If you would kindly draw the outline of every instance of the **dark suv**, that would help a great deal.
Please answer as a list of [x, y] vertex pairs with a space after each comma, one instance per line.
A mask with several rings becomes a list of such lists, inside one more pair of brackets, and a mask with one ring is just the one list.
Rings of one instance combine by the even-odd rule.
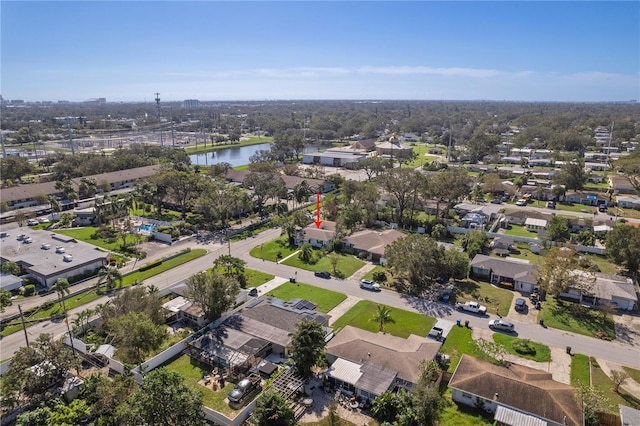
[[515, 304], [515, 310], [519, 312], [521, 312], [525, 311], [527, 307], [526, 300], [522, 298], [517, 298]]
[[314, 274], [316, 277], [320, 277], [322, 278], [329, 279], [331, 276], [329, 272], [325, 271], [318, 271], [314, 272]]

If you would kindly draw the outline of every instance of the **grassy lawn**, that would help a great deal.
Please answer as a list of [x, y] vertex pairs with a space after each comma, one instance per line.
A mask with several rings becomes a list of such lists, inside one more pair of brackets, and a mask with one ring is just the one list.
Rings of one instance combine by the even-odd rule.
[[336, 292], [307, 284], [301, 283], [293, 283], [287, 282], [266, 294], [269, 296], [274, 296], [282, 300], [288, 301], [297, 298], [303, 298], [316, 304], [318, 312], [326, 313], [345, 300], [347, 296], [341, 293]]
[[585, 355], [579, 354], [574, 354], [571, 359], [571, 368], [570, 375], [571, 385], [575, 387], [584, 386], [589, 386], [590, 382], [590, 374], [589, 357]]
[[373, 277], [374, 273], [379, 272], [385, 272], [386, 270], [386, 268], [382, 266], [378, 265], [377, 265], [363, 276], [362, 279], [374, 280], [373, 279]]
[[513, 244], [516, 248], [518, 252], [510, 252], [509, 257], [527, 260], [533, 265], [542, 265], [544, 262], [544, 256], [537, 254], [531, 253], [530, 246], [526, 243], [521, 242], [517, 242]]
[[192, 388], [200, 390], [203, 394], [203, 404], [230, 417], [235, 417], [236, 411], [223, 401], [235, 385], [232, 383], [227, 382], [223, 389], [215, 391], [198, 383], [205, 374], [210, 374], [213, 369], [209, 366], [192, 359], [187, 355], [181, 355], [163, 364], [167, 369], [178, 373], [183, 377], [186, 384]]
[[247, 279], [247, 288], [256, 287], [265, 283], [271, 280], [276, 276], [269, 274], [256, 270], [245, 268], [245, 275]]
[[[119, 237], [113, 242], [98, 238], [92, 238], [92, 235], [99, 229], [96, 227], [83, 227], [81, 228], [67, 229], [55, 230], [55, 232], [75, 239], [81, 241], [112, 251], [120, 251], [122, 244], [122, 239]], [[133, 241], [132, 237], [129, 241]]]
[[[406, 338], [411, 334], [425, 337], [436, 322], [436, 319], [428, 316], [395, 308], [391, 308], [390, 315], [395, 322], [385, 324], [385, 332], [394, 336]], [[333, 327], [336, 333], [347, 325], [349, 325], [375, 333], [379, 331], [377, 323], [370, 320], [374, 315], [377, 310], [377, 304], [373, 302], [365, 300], [361, 300], [334, 323]]]
[[601, 391], [611, 403], [609, 406], [609, 411], [614, 414], [618, 414], [618, 405], [622, 404], [636, 409], [640, 409], [640, 400], [629, 394], [621, 388], [620, 389], [619, 393], [614, 392], [615, 385], [612, 381], [602, 370], [597, 363], [595, 359], [591, 358], [591, 381], [592, 385]]
[[458, 301], [478, 301], [487, 307], [488, 313], [495, 313], [498, 308], [503, 315], [509, 312], [514, 294], [512, 291], [494, 287], [489, 283], [468, 279], [461, 281], [457, 281], [454, 287], [454, 291], [451, 303]]
[[451, 360], [448, 371], [450, 372], [454, 372], [463, 354], [467, 354], [472, 356], [481, 357], [482, 353], [477, 348], [471, 336], [471, 328], [458, 326], [454, 326], [448, 334], [440, 352], [450, 355]]
[[539, 362], [551, 362], [551, 356], [550, 349], [548, 346], [534, 342], [528, 341], [528, 346], [534, 350], [534, 353], [522, 353], [517, 351], [516, 348], [518, 343], [523, 343], [526, 339], [521, 339], [503, 334], [497, 333], [493, 333], [493, 340], [497, 343], [505, 347], [508, 353], [524, 358]]
[[629, 375], [631, 379], [639, 383], [640, 383], [640, 370], [625, 366], [623, 366], [624, 371]]
[[604, 318], [600, 311], [582, 307], [576, 303], [559, 301], [552, 297], [548, 297], [546, 302], [542, 303], [542, 308], [537, 317], [543, 319], [546, 326], [598, 338], [597, 334], [602, 334], [611, 339], [615, 339], [615, 332], [613, 319], [611, 315], [607, 314]]
[[532, 238], [537, 238], [537, 233], [528, 231], [524, 226], [520, 225], [510, 224], [508, 228], [504, 231], [506, 235], [511, 235]]
[[489, 425], [493, 425], [494, 423], [492, 415], [487, 413], [482, 410], [477, 409], [462, 404], [458, 404], [452, 400], [452, 389], [447, 387], [442, 394], [446, 404], [438, 424], [445, 426], [466, 426]]
[[584, 210], [589, 213], [592, 213], [598, 209], [593, 206], [585, 205], [581, 204], [569, 203], [560, 202], [556, 204], [556, 210], [565, 211], [577, 212], [581, 212]]
[[[328, 256], [317, 259], [317, 262], [313, 263], [306, 263], [300, 260], [297, 255], [295, 255], [280, 263], [290, 266], [296, 267], [302, 269], [314, 271], [328, 271], [334, 275], [333, 271], [333, 267]], [[366, 264], [351, 254], [339, 254], [340, 258], [336, 268], [339, 276], [346, 277], [350, 276]], [[317, 256], [319, 252], [315, 252], [314, 255]]]
[[[206, 254], [206, 250], [202, 249], [196, 249], [175, 257], [164, 262], [157, 266], [141, 272], [139, 271], [126, 275], [123, 279], [121, 287], [125, 287], [131, 285], [137, 281], [141, 284], [144, 279], [154, 276]], [[65, 305], [68, 310], [78, 307], [104, 296], [104, 294], [98, 294], [93, 288], [65, 300]], [[32, 314], [25, 314], [25, 320], [34, 320], [45, 319], [55, 315], [62, 314], [62, 307], [58, 302], [54, 302], [49, 308], [43, 310], [42, 306]], [[0, 336], [4, 337], [21, 330], [21, 324], [19, 319], [10, 322], [0, 331]]]
[[288, 243], [288, 237], [284, 235], [260, 246], [256, 246], [250, 250], [250, 255], [255, 258], [262, 259], [274, 262], [281, 260], [297, 250], [297, 248], [291, 248]]

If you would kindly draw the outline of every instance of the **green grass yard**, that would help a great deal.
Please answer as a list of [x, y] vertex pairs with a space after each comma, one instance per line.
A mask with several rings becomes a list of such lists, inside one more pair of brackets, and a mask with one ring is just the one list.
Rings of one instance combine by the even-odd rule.
[[571, 359], [570, 374], [571, 385], [575, 387], [585, 386], [589, 386], [590, 382], [590, 370], [589, 357], [585, 355], [581, 354], [574, 354]]
[[203, 376], [211, 373], [212, 367], [192, 359], [187, 355], [181, 355], [174, 358], [163, 365], [167, 370], [177, 372], [184, 380], [187, 385], [202, 392], [203, 396], [203, 405], [222, 413], [231, 418], [235, 417], [237, 411], [233, 409], [224, 401], [229, 393], [235, 385], [227, 381], [224, 388], [214, 391], [210, 388], [204, 386], [199, 383]]
[[441, 385], [445, 388], [441, 390], [445, 402], [445, 406], [438, 424], [444, 426], [471, 426], [494, 425], [493, 416], [481, 410], [461, 404], [458, 404], [452, 400], [452, 389]]
[[[71, 237], [79, 241], [81, 241], [112, 251], [120, 251], [122, 244], [122, 240], [119, 236], [117, 240], [112, 242], [99, 238], [92, 238], [93, 234], [95, 234], [98, 229], [97, 227], [80, 227], [82, 228], [65, 229], [55, 230], [56, 233]], [[132, 243], [134, 238], [132, 235], [128, 240]]]
[[441, 352], [449, 355], [451, 360], [448, 371], [450, 372], [454, 372], [463, 354], [470, 355], [476, 357], [481, 357], [483, 354], [477, 347], [474, 342], [471, 335], [472, 331], [470, 328], [459, 326], [454, 326], [448, 334], [444, 343], [441, 348]]
[[[318, 259], [317, 257], [321, 251], [314, 251], [314, 256], [317, 261], [314, 263], [306, 263], [299, 259], [297, 254], [281, 262], [282, 264], [302, 269], [313, 271], [328, 271], [334, 276], [333, 267], [328, 256], [324, 256]], [[366, 264], [354, 256], [349, 254], [339, 254], [340, 258], [336, 268], [339, 276], [345, 277], [349, 277]]]
[[255, 247], [250, 250], [250, 255], [255, 258], [267, 260], [273, 262], [279, 261], [297, 250], [297, 248], [289, 247], [287, 235], [283, 235], [271, 241]]
[[489, 313], [495, 313], [498, 308], [502, 314], [509, 311], [514, 294], [512, 291], [495, 287], [488, 283], [471, 279], [456, 281], [454, 288], [454, 297], [452, 298], [451, 303], [458, 301], [477, 301], [486, 306]]
[[256, 287], [265, 283], [271, 280], [276, 276], [269, 274], [256, 270], [245, 268], [245, 273], [247, 280], [247, 288]]
[[537, 238], [537, 233], [528, 231], [524, 226], [520, 225], [510, 224], [508, 228], [503, 232], [507, 235], [519, 236], [524, 237], [533, 238]]
[[527, 354], [519, 353], [515, 348], [514, 344], [523, 342], [526, 339], [521, 339], [503, 334], [497, 333], [493, 333], [493, 340], [504, 347], [510, 354], [538, 362], [551, 362], [551, 355], [550, 348], [545, 345], [529, 341], [529, 346], [535, 350], [535, 353], [531, 354]]
[[[436, 319], [425, 315], [396, 308], [391, 308], [390, 315], [395, 322], [385, 324], [385, 332], [394, 336], [406, 338], [411, 334], [419, 336], [426, 336], [435, 323]], [[377, 311], [377, 304], [373, 302], [365, 300], [361, 300], [334, 323], [333, 327], [336, 333], [343, 328], [348, 325], [375, 333], [379, 332], [378, 323], [370, 320]]]
[[307, 284], [301, 283], [293, 283], [287, 282], [266, 294], [269, 296], [273, 296], [286, 301], [297, 298], [302, 298], [310, 301], [316, 304], [318, 312], [326, 313], [345, 300], [347, 296], [341, 293], [336, 292]]
[[615, 386], [613, 382], [601, 369], [595, 359], [591, 358], [591, 381], [592, 385], [601, 391], [610, 402], [608, 411], [614, 414], [619, 414], [618, 405], [621, 404], [640, 410], [640, 399], [637, 398], [629, 394], [621, 388], [617, 394], [614, 390]]
[[603, 316], [602, 311], [586, 308], [572, 302], [566, 302], [560, 301], [552, 297], [548, 297], [546, 301], [542, 303], [542, 308], [537, 317], [543, 319], [546, 326], [588, 336], [595, 337], [599, 334], [606, 336], [611, 339], [615, 338], [615, 331], [613, 318], [610, 313]]

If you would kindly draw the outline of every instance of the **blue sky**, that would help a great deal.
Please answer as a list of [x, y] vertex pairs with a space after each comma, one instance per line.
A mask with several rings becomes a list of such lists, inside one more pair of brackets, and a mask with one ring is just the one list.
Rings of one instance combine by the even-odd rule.
[[626, 101], [640, 98], [640, 2], [434, 2], [428, 1], [352, 2], [266, 1], [130, 2], [112, 1], [40, 2], [3, 0], [0, 7], [1, 23], [0, 93], [5, 99], [81, 101], [93, 97], [106, 97], [108, 101], [151, 101], [157, 91], [163, 100], [201, 99], [206, 100], [335, 99], [479, 99], [545, 101]]

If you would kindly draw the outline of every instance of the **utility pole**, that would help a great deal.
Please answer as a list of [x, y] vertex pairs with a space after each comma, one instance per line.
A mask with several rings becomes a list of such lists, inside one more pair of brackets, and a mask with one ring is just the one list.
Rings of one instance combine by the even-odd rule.
[[1, 132], [0, 133], [0, 142], [2, 149], [3, 158], [7, 158], [6, 150], [5, 147], [4, 143], [4, 139]]
[[25, 339], [27, 347], [30, 347], [28, 336], [24, 319], [24, 316], [21, 307], [21, 305], [18, 305], [22, 326], [25, 337]]
[[611, 145], [614, 127], [615, 121], [612, 121], [612, 122], [609, 139], [607, 153], [607, 158], [610, 164], [611, 160]]
[[155, 93], [156, 97], [155, 99], [157, 106], [157, 116], [159, 131], [160, 146], [163, 146], [163, 137], [161, 123], [161, 114], [160, 100], [159, 93], [157, 92]]
[[172, 119], [171, 121], [171, 131], [172, 147], [175, 148], [175, 144], [174, 129], [174, 123]]
[[68, 129], [69, 142], [72, 155], [75, 155], [75, 153], [72, 136], [71, 125], [71, 117], [67, 117], [66, 120], [65, 119]]

